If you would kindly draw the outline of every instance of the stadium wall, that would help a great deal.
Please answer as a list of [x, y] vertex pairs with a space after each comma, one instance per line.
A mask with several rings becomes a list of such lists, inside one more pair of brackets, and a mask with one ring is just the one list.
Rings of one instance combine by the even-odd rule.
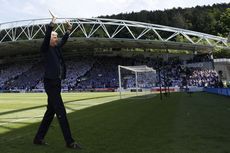
[[204, 88], [204, 91], [210, 93], [221, 95], [230, 96], [230, 88]]

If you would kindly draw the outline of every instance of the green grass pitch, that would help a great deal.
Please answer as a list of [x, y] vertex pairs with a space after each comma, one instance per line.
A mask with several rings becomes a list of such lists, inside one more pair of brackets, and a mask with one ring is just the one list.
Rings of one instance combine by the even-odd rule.
[[32, 144], [32, 140], [37, 129], [42, 116], [46, 108], [46, 95], [42, 93], [24, 93], [20, 94], [0, 94], [0, 153], [69, 153], [73, 152], [86, 153], [230, 153], [230, 98], [221, 96], [204, 93], [195, 93], [190, 96], [185, 93], [173, 93], [168, 97], [160, 101], [159, 95], [142, 98], [127, 98], [120, 100], [117, 93], [62, 93], [66, 108], [73, 136], [80, 143], [84, 149], [80, 151], [72, 150], [65, 147], [65, 143], [60, 128], [56, 119], [54, 120], [46, 137], [46, 141], [50, 144], [47, 146], [36, 146]]

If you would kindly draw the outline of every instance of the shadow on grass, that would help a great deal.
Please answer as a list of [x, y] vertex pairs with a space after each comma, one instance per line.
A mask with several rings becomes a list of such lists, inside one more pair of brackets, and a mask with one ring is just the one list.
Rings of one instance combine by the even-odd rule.
[[[216, 106], [220, 110], [230, 106], [226, 98], [213, 96], [206, 94], [195, 94], [192, 98], [182, 94], [171, 94], [170, 98], [166, 98], [160, 101], [158, 96], [146, 99], [133, 99], [128, 98], [94, 106], [68, 114], [71, 130], [77, 142], [81, 143], [84, 149], [77, 152], [85, 153], [160, 153], [164, 153], [168, 152], [172, 153], [185, 152], [207, 153], [230, 152], [228, 142], [230, 133], [228, 129], [222, 129], [230, 124], [222, 126], [220, 124], [227, 123], [230, 112], [227, 111], [218, 113], [219, 111], [211, 107]], [[0, 145], [1, 151], [8, 153], [67, 153], [76, 152], [65, 148], [63, 137], [57, 121], [55, 118], [45, 139], [51, 145], [47, 146], [33, 146], [32, 141], [33, 137], [38, 127], [39, 123], [35, 123], [25, 127], [13, 130], [9, 132], [0, 135]], [[218, 115], [218, 118], [209, 118], [213, 113]], [[218, 122], [218, 127], [213, 127], [213, 121]], [[221, 105], [215, 101], [217, 97], [219, 101], [222, 101]], [[197, 100], [202, 96], [202, 101]], [[225, 135], [220, 135], [223, 130]], [[187, 114], [188, 110], [190, 114]]]
[[[132, 150], [136, 150], [137, 145], [133, 133], [136, 129], [138, 133], [140, 127], [135, 124], [139, 120], [144, 116], [141, 112], [145, 112], [151, 108], [142, 104], [149, 104], [149, 106], [153, 104], [149, 98], [149, 101], [140, 103], [139, 100], [128, 99], [118, 100], [108, 103], [102, 104], [81, 110], [68, 114], [69, 121], [71, 126], [71, 130], [75, 138], [77, 138], [76, 141], [80, 142], [84, 148], [81, 152], [101, 152], [119, 152], [123, 150], [127, 150], [128, 152]], [[53, 122], [47, 135], [46, 140], [51, 144], [48, 146], [33, 146], [32, 141], [33, 137], [38, 127], [39, 123], [34, 123], [22, 128], [14, 129], [10, 132], [5, 133], [0, 135], [0, 147], [6, 152], [10, 152], [14, 153], [19, 152], [27, 153], [36, 152], [42, 153], [47, 152], [51, 153], [54, 152], [58, 153], [67, 152], [71, 152], [71, 150], [65, 148], [65, 144], [60, 128], [56, 119]], [[131, 148], [126, 148], [126, 145], [131, 146]], [[134, 146], [130, 145], [134, 142]], [[72, 109], [68, 107], [67, 109]]]
[[[45, 104], [44, 105], [40, 105], [38, 106], [25, 108], [14, 110], [4, 112], [0, 112], [0, 115], [4, 115], [14, 113], [21, 112], [29, 110], [37, 109], [40, 108], [48, 106]], [[67, 101], [64, 102], [65, 104], [79, 101], [90, 100], [104, 98], [111, 97], [115, 97], [118, 95], [113, 95], [109, 96], [101, 96], [97, 97], [87, 98], [80, 99]]]

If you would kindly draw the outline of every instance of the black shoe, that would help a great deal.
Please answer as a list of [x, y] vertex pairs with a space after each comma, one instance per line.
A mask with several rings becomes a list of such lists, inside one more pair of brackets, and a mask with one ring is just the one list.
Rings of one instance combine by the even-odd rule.
[[34, 139], [33, 142], [33, 144], [38, 145], [48, 145], [48, 143], [43, 140], [38, 140]]
[[82, 148], [80, 145], [75, 142], [74, 142], [70, 144], [67, 144], [66, 146], [67, 148], [76, 149], [77, 149], [81, 150]]

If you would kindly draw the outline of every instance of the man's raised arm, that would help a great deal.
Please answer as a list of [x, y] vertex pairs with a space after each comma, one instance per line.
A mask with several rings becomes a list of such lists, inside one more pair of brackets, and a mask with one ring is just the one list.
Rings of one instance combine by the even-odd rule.
[[51, 33], [55, 23], [56, 19], [56, 17], [52, 14], [51, 13], [52, 17], [52, 20], [49, 25], [46, 26], [46, 30], [45, 35], [41, 48], [41, 52], [46, 52], [49, 48], [51, 36]]
[[63, 47], [63, 46], [67, 41], [69, 37], [70, 32], [71, 32], [72, 27], [72, 23], [71, 25], [69, 21], [66, 21], [67, 28], [66, 32], [59, 43], [58, 44], [59, 47]]

